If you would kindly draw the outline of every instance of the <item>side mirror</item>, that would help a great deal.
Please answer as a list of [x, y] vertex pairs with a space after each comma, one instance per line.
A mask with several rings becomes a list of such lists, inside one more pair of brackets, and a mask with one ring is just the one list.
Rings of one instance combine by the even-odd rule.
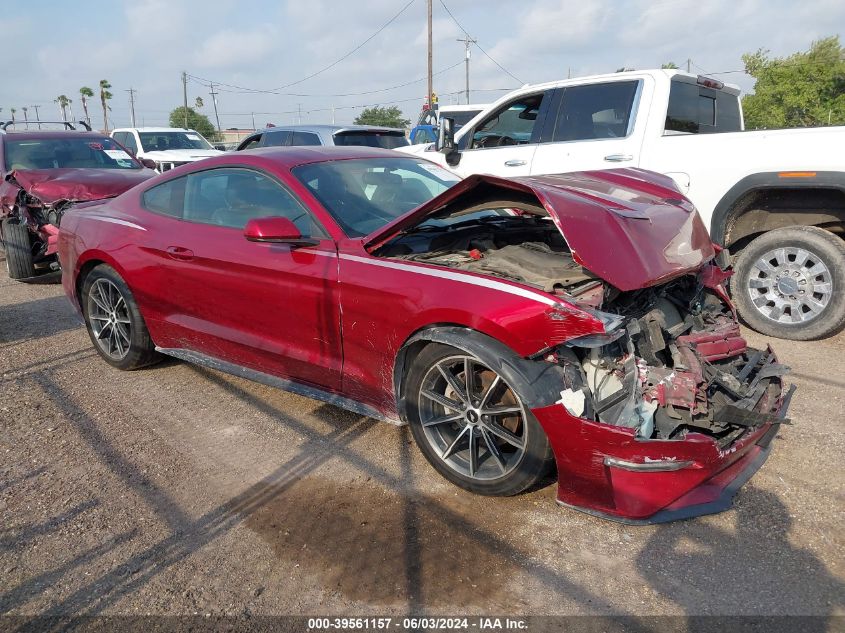
[[151, 159], [147, 158], [143, 158], [139, 160], [145, 168], [146, 167], [154, 170], [157, 169], [157, 165], [155, 161]]
[[453, 152], [456, 148], [454, 138], [454, 120], [446, 117], [441, 117], [439, 122], [438, 135], [436, 146], [437, 151], [447, 155]]
[[318, 244], [318, 240], [302, 235], [294, 223], [286, 217], [267, 217], [263, 218], [255, 218], [248, 221], [244, 229], [244, 237], [250, 242], [263, 242], [289, 244], [293, 247], [306, 246], [312, 246]]

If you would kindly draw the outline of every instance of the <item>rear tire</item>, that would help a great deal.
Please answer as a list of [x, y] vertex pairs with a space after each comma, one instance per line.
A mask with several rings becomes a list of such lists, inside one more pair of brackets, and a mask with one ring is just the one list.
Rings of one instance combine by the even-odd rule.
[[106, 362], [119, 370], [134, 370], [158, 362], [161, 357], [157, 352], [132, 294], [125, 282], [115, 270], [104, 263], [95, 268], [85, 277], [80, 297], [86, 327], [95, 349]]
[[10, 278], [16, 280], [33, 277], [35, 273], [29, 231], [26, 225], [20, 224], [16, 218], [5, 218], [2, 223], [2, 232], [4, 244], [7, 271]]
[[735, 273], [731, 279], [732, 296], [741, 317], [754, 330], [770, 336], [799, 341], [825, 338], [841, 330], [845, 324], [845, 242], [830, 232], [811, 226], [796, 226], [770, 231], [754, 239], [741, 252], [735, 263]]
[[443, 344], [430, 344], [419, 353], [409, 369], [404, 389], [409, 423], [416, 443], [427, 460], [441, 475], [456, 485], [473, 493], [492, 496], [510, 496], [520, 493], [541, 481], [555, 464], [551, 447], [543, 429], [510, 385], [478, 359], [464, 351]]

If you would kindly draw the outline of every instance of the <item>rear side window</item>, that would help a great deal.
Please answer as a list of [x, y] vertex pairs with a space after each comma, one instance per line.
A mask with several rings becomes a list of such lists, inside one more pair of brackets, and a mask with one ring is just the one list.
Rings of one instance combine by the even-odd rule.
[[386, 149], [393, 149], [410, 145], [404, 133], [368, 132], [342, 132], [334, 135], [334, 144], [338, 146], [359, 146], [376, 147]]
[[296, 146], [317, 146], [321, 145], [318, 135], [311, 133], [294, 131], [292, 135], [291, 145]]
[[570, 141], [596, 139], [622, 138], [628, 135], [638, 85], [639, 81], [618, 81], [606, 83], [567, 87], [562, 96], [557, 116], [553, 141]]
[[264, 138], [263, 147], [284, 146], [288, 145], [291, 137], [291, 131], [274, 131], [272, 132], [265, 133]]
[[186, 182], [186, 177], [182, 177], [173, 179], [144, 191], [141, 198], [142, 207], [152, 212], [176, 218], [182, 218], [184, 198]]
[[739, 107], [739, 100], [732, 94], [686, 82], [674, 80], [671, 85], [665, 128], [665, 134], [695, 134], [729, 132], [741, 131]]

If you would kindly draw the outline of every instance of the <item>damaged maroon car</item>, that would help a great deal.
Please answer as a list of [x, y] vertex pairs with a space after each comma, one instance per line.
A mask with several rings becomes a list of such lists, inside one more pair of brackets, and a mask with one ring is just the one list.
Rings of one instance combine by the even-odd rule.
[[785, 416], [792, 390], [783, 390], [784, 367], [771, 349], [751, 349], [742, 337], [723, 282], [728, 277], [695, 209], [663, 175], [629, 169], [516, 179], [474, 175], [460, 182], [449, 172], [425, 160], [364, 148], [264, 149], [215, 158], [161, 176], [108, 203], [68, 213], [59, 237], [65, 290], [85, 320], [95, 348], [108, 363], [120, 369], [137, 369], [166, 354], [316, 398], [370, 417], [409, 424], [419, 448], [438, 473], [462, 488], [485, 495], [511, 495], [532, 487], [556, 467], [559, 503], [623, 522], [664, 521], [724, 510], [737, 490], [761, 465]]
[[57, 237], [62, 215], [69, 206], [75, 203], [113, 197], [155, 175], [110, 138], [99, 133], [70, 131], [28, 131], [7, 133], [5, 124], [0, 136], [0, 239], [4, 248], [8, 273], [11, 279], [25, 279], [57, 267], [56, 254]]

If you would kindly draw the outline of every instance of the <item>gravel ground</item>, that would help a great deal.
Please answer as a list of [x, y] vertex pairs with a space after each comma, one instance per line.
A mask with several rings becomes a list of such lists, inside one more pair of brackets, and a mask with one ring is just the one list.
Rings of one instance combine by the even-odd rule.
[[[710, 614], [845, 615], [843, 410], [845, 402], [845, 335], [815, 343], [774, 342], [799, 387], [791, 414], [796, 423], [780, 431], [771, 458], [737, 497], [733, 510], [717, 515], [663, 526], [625, 527], [556, 506], [554, 485], [510, 499], [479, 498], [450, 486], [424, 462], [406, 431], [337, 408], [174, 360], [134, 373], [120, 373], [100, 361], [58, 286], [14, 283], [2, 276], [0, 296], [0, 613], [23, 615], [115, 614], [377, 614], [435, 613], [697, 615]], [[749, 332], [751, 342], [762, 346], [762, 338]], [[840, 617], [824, 625], [841, 626]]]

